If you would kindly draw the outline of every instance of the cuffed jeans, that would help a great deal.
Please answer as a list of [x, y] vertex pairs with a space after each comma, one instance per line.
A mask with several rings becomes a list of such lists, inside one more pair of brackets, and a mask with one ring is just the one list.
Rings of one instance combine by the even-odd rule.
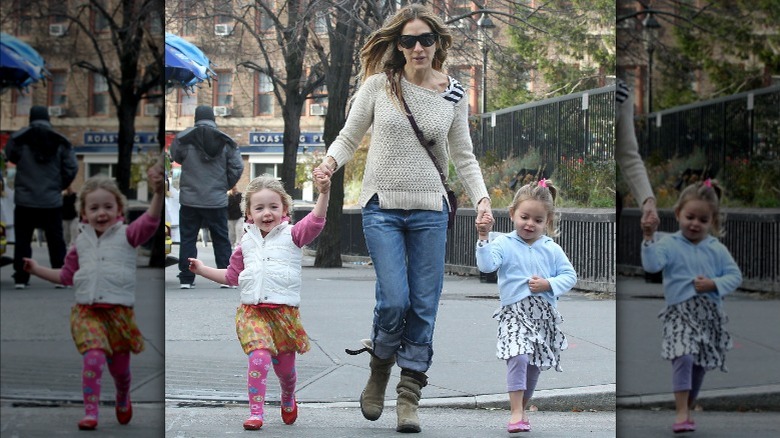
[[228, 237], [227, 222], [227, 207], [219, 208], [196, 208], [181, 205], [179, 221], [180, 225], [179, 280], [181, 284], [193, 284], [196, 275], [190, 271], [188, 258], [197, 258], [197, 236], [202, 226], [208, 228], [212, 242], [217, 268], [222, 269], [227, 268], [231, 253], [231, 244]]
[[30, 274], [24, 271], [24, 258], [32, 258], [32, 249], [31, 244], [33, 232], [38, 228], [42, 228], [45, 234], [51, 269], [58, 269], [63, 266], [66, 253], [66, 247], [63, 236], [62, 207], [50, 208], [33, 208], [16, 205], [14, 211], [15, 242], [14, 247], [14, 278], [16, 284], [25, 284], [29, 282]]
[[381, 358], [388, 358], [395, 353], [398, 365], [402, 368], [425, 373], [431, 365], [433, 353], [432, 342], [435, 322], [443, 284], [445, 254], [447, 233], [448, 207], [443, 199], [442, 211], [418, 210], [380, 209], [377, 196], [374, 196], [363, 209], [363, 228], [367, 247], [374, 266], [377, 278], [375, 294], [376, 301], [371, 339], [374, 344], [374, 352]]

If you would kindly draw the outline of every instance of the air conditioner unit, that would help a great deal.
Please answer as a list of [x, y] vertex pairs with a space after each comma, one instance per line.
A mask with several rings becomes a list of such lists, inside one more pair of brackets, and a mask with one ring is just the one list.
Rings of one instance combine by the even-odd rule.
[[221, 36], [225, 36], [230, 35], [233, 29], [233, 25], [231, 24], [216, 24], [215, 27], [215, 35]]
[[161, 109], [159, 105], [155, 104], [145, 104], [144, 109], [144, 111], [145, 115], [150, 116], [159, 116], [161, 112]]
[[327, 111], [327, 106], [320, 104], [311, 104], [310, 107], [310, 115], [315, 116], [322, 116], [326, 115]]
[[231, 108], [226, 106], [215, 106], [213, 108], [215, 116], [229, 116], [231, 113]]
[[64, 110], [61, 106], [49, 106], [48, 108], [48, 112], [49, 116], [58, 117], [63, 115], [65, 111]]
[[61, 36], [65, 35], [67, 28], [65, 24], [50, 24], [49, 27], [49, 32], [50, 36]]

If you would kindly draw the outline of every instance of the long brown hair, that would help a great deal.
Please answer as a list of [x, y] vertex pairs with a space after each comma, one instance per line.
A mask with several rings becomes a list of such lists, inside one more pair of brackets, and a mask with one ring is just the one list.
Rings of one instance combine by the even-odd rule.
[[[440, 17], [435, 14], [428, 8], [420, 4], [412, 4], [402, 8], [395, 14], [387, 19], [382, 27], [371, 34], [361, 50], [360, 56], [362, 81], [364, 82], [371, 76], [380, 72], [390, 73], [394, 80], [400, 80], [400, 75], [406, 63], [403, 53], [396, 49], [405, 24], [415, 19], [425, 22], [437, 36], [437, 45], [432, 64], [434, 70], [441, 71], [447, 56], [447, 51], [452, 43], [452, 36]], [[395, 96], [401, 100], [400, 87], [393, 87]]]

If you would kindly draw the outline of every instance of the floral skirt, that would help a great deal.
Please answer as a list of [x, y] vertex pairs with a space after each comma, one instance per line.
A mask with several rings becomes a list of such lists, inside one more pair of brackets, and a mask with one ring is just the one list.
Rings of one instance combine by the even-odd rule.
[[494, 313], [493, 318], [498, 320], [497, 351], [497, 358], [505, 360], [521, 354], [527, 354], [529, 358], [529, 364], [538, 366], [542, 370], [546, 370], [552, 367], [557, 371], [561, 372], [560, 359], [560, 352], [568, 348], [568, 343], [564, 334], [557, 326], [563, 322], [562, 316], [548, 301], [541, 297], [535, 296], [529, 296], [516, 303], [502, 307]]
[[129, 352], [137, 354], [144, 350], [144, 341], [141, 333], [136, 324], [133, 308], [119, 305], [108, 307], [100, 307], [77, 304], [71, 308], [70, 323], [72, 337], [80, 354], [92, 349], [103, 349], [108, 357], [116, 353]]
[[663, 322], [662, 358], [669, 360], [688, 354], [694, 356], [694, 363], [708, 370], [719, 368], [724, 372], [728, 371], [725, 365], [725, 353], [732, 348], [731, 337], [724, 327], [729, 319], [714, 301], [702, 295], [698, 295], [681, 303], [669, 306], [661, 311], [658, 316]]
[[285, 305], [273, 308], [252, 306], [242, 304], [237, 308], [236, 319], [236, 331], [244, 352], [248, 354], [257, 349], [268, 349], [272, 356], [285, 352], [305, 353], [310, 350], [309, 338], [300, 321], [300, 315], [299, 308]]

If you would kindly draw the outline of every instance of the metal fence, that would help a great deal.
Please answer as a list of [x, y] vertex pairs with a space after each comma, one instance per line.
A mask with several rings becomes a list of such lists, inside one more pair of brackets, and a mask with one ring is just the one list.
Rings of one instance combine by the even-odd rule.
[[[721, 240], [728, 249], [740, 268], [743, 276], [742, 289], [780, 292], [780, 209], [724, 209], [726, 234]], [[618, 238], [618, 270], [622, 273], [641, 273], [641, 248], [642, 234], [639, 224], [642, 212], [635, 208], [625, 208], [622, 212]], [[672, 233], [680, 229], [671, 209], [660, 209], [658, 213], [661, 221], [658, 231]]]
[[[593, 291], [615, 292], [615, 260], [616, 256], [615, 241], [615, 212], [611, 209], [561, 209], [560, 236], [555, 240], [563, 249], [571, 261], [578, 276], [577, 288]], [[448, 272], [470, 274], [475, 275], [479, 273], [476, 267], [475, 248], [477, 234], [474, 225], [476, 212], [471, 209], [459, 209], [453, 229], [449, 230], [445, 260]], [[341, 224], [341, 255], [367, 257], [368, 253], [362, 229], [362, 216], [360, 208], [344, 209]], [[495, 221], [494, 232], [510, 232], [513, 228], [507, 210], [494, 210]], [[310, 207], [301, 207], [294, 210], [294, 219], [299, 220], [310, 211]], [[308, 247], [316, 249], [318, 237]]]
[[720, 170], [724, 180], [729, 180], [727, 160], [757, 159], [780, 160], [780, 85], [687, 105], [636, 117], [635, 121], [641, 156], [666, 160], [678, 157], [688, 157], [697, 149], [705, 154], [711, 176], [716, 176]]
[[614, 161], [615, 85], [517, 106], [472, 117], [471, 122], [472, 141], [477, 160], [490, 155], [493, 159], [502, 160], [512, 157], [522, 157], [531, 149], [536, 149], [540, 155], [546, 177], [550, 177], [557, 168], [556, 184], [564, 189], [570, 185], [576, 168], [561, 166], [565, 162], [576, 162], [580, 160], [600, 163]]

